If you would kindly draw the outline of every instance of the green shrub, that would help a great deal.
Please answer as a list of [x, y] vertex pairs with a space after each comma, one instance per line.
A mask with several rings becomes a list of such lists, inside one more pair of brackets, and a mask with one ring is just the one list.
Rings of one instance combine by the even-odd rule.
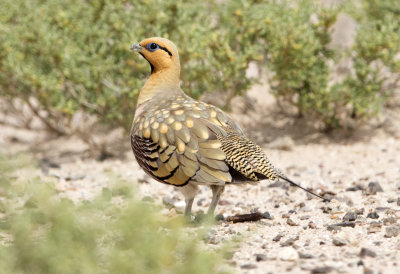
[[[201, 239], [202, 230], [185, 228], [181, 219], [167, 220], [163, 219], [151, 204], [137, 201], [133, 198], [123, 199], [123, 206], [118, 206], [113, 201], [120, 192], [106, 189], [100, 197], [90, 202], [82, 202], [76, 205], [71, 201], [56, 194], [52, 185], [36, 179], [26, 182], [21, 179], [9, 177], [12, 166], [2, 158], [0, 169], [3, 175], [7, 174], [8, 185], [0, 185], [1, 210], [0, 214], [0, 268], [2, 273], [143, 273], [226, 273], [228, 268], [223, 263], [222, 252], [218, 250], [210, 251], [203, 247]], [[1, 184], [5, 177], [0, 177]], [[119, 201], [124, 197], [118, 197]]]
[[244, 51], [236, 44], [234, 48], [230, 44], [225, 29], [217, 26], [212, 28], [209, 4], [194, 0], [181, 2], [169, 0], [163, 1], [154, 0], [136, 1], [133, 5], [127, 1], [96, 0], [92, 1], [66, 0], [29, 1], [19, 0], [4, 0], [0, 12], [0, 59], [0, 94], [9, 97], [18, 97], [29, 103], [29, 97], [39, 100], [41, 108], [48, 112], [43, 117], [50, 127], [63, 133], [63, 129], [58, 126], [60, 116], [68, 118], [79, 109], [95, 114], [103, 121], [129, 128], [131, 123], [137, 96], [150, 69], [147, 63], [138, 55], [133, 54], [128, 50], [131, 44], [152, 36], [163, 36], [175, 41], [179, 47], [182, 66], [183, 89], [196, 98], [206, 91], [237, 92], [244, 92], [251, 82], [244, 77], [248, 62], [252, 57], [251, 49]]
[[[365, 119], [377, 113], [393, 89], [384, 84], [399, 71], [399, 58], [394, 58], [399, 52], [399, 4], [397, 0], [384, 1], [372, 0], [349, 2], [337, 7], [326, 7], [312, 0], [292, 1], [262, 1], [254, 0], [232, 1], [185, 1], [159, 0], [137, 1], [132, 4], [128, 1], [96, 0], [92, 1], [76, 0], [4, 0], [0, 12], [0, 35], [6, 39], [0, 39], [0, 95], [9, 98], [22, 98], [47, 125], [61, 134], [66, 133], [59, 121], [66, 121], [66, 128], [73, 114], [79, 110], [94, 114], [104, 122], [129, 129], [137, 96], [149, 71], [149, 65], [137, 55], [132, 55], [129, 51], [130, 44], [151, 36], [163, 36], [175, 41], [180, 50], [182, 69], [182, 88], [192, 96], [199, 97], [202, 93], [211, 91], [224, 93], [228, 101], [236, 94], [242, 94], [256, 81], [245, 77], [249, 63], [255, 61], [272, 73], [271, 84], [272, 90], [277, 97], [296, 106], [301, 114], [310, 114], [321, 120], [329, 128], [344, 126], [343, 120], [350, 118]], [[354, 47], [350, 50], [330, 48], [331, 29], [341, 11], [352, 15], [359, 23]], [[332, 83], [332, 65], [346, 58], [353, 64], [354, 74]], [[382, 67], [376, 66], [380, 61], [390, 73], [382, 74]], [[39, 106], [28, 99], [33, 98], [39, 101]]]

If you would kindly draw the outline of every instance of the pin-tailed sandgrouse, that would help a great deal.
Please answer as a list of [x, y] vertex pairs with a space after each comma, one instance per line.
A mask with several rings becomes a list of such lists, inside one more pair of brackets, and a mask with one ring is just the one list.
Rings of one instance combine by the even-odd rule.
[[208, 185], [212, 189], [213, 197], [208, 213], [213, 214], [221, 194], [226, 184], [242, 183], [251, 181], [283, 179], [294, 185], [298, 186], [272, 166], [266, 155], [259, 146], [247, 138], [237, 123], [221, 110], [215, 106], [195, 100], [186, 95], [180, 87], [180, 63], [177, 47], [169, 40], [162, 38], [155, 37], [146, 39], [132, 46], [132, 50], [139, 53], [151, 64], [151, 74], [144, 85], [139, 95], [131, 133], [131, 145], [137, 161], [144, 171], [157, 181], [179, 187], [186, 199], [185, 215], [190, 215], [193, 201], [198, 189], [198, 185]]

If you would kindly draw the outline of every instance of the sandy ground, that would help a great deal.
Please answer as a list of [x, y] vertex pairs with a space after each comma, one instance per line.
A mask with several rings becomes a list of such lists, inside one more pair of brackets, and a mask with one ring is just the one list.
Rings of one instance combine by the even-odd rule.
[[[295, 181], [317, 193], [334, 196], [329, 204], [308, 196], [302, 190], [278, 183], [261, 182], [257, 185], [227, 186], [216, 212], [225, 216], [256, 211], [269, 213], [271, 218], [255, 222], [235, 223], [222, 222], [216, 225], [210, 233], [207, 244], [212, 248], [221, 244], [225, 241], [239, 236], [242, 240], [229, 261], [239, 273], [277, 273], [281, 272], [306, 273], [400, 273], [400, 112], [395, 108], [384, 113], [376, 122], [372, 122], [351, 134], [344, 131], [337, 131], [327, 135], [320, 132], [312, 122], [295, 118], [279, 108], [272, 96], [267, 93], [265, 86], [256, 86], [249, 93], [251, 105], [241, 109], [247, 109], [247, 113], [232, 113], [233, 117], [238, 120], [250, 137], [261, 144], [274, 164]], [[60, 194], [76, 201], [90, 199], [96, 195], [115, 178], [138, 184], [139, 196], [159, 204], [165, 204], [163, 214], [172, 216], [181, 212], [184, 205], [183, 196], [173, 188], [153, 181], [137, 166], [129, 147], [129, 136], [126, 137], [125, 153], [118, 157], [100, 161], [88, 156], [86, 144], [74, 137], [52, 138], [44, 131], [18, 129], [2, 125], [0, 132], [0, 147], [8, 153], [26, 151], [34, 154], [37, 159], [42, 161], [41, 167], [21, 176], [38, 176], [54, 181]], [[195, 201], [193, 212], [206, 211], [211, 199], [211, 191], [203, 186]], [[382, 192], [367, 186], [373, 181], [382, 187]], [[334, 225], [342, 222], [347, 212], [347, 226]], [[236, 110], [245, 104], [238, 99]]]

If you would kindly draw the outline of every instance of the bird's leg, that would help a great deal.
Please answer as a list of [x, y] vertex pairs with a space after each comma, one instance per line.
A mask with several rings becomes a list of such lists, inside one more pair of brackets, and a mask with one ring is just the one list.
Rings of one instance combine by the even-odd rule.
[[185, 198], [186, 203], [185, 210], [185, 216], [189, 216], [191, 215], [192, 203], [193, 205], [194, 198], [198, 191], [198, 187], [196, 184], [188, 183], [187, 185], [178, 188], [184, 196]]
[[211, 185], [210, 187], [212, 191], [213, 194], [212, 201], [209, 207], [207, 214], [209, 215], [213, 215], [216, 207], [218, 203], [220, 197], [224, 189], [224, 186], [222, 185]]
[[192, 199], [186, 199], [185, 214], [186, 217], [191, 215], [192, 203], [193, 205], [194, 198], [190, 198]]

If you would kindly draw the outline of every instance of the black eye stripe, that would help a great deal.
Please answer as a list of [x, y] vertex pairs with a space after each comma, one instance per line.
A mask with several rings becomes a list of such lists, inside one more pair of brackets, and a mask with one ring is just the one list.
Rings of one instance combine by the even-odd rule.
[[165, 51], [170, 55], [168, 56], [172, 56], [172, 54], [167, 48], [160, 46], [159, 47], [159, 48]]

